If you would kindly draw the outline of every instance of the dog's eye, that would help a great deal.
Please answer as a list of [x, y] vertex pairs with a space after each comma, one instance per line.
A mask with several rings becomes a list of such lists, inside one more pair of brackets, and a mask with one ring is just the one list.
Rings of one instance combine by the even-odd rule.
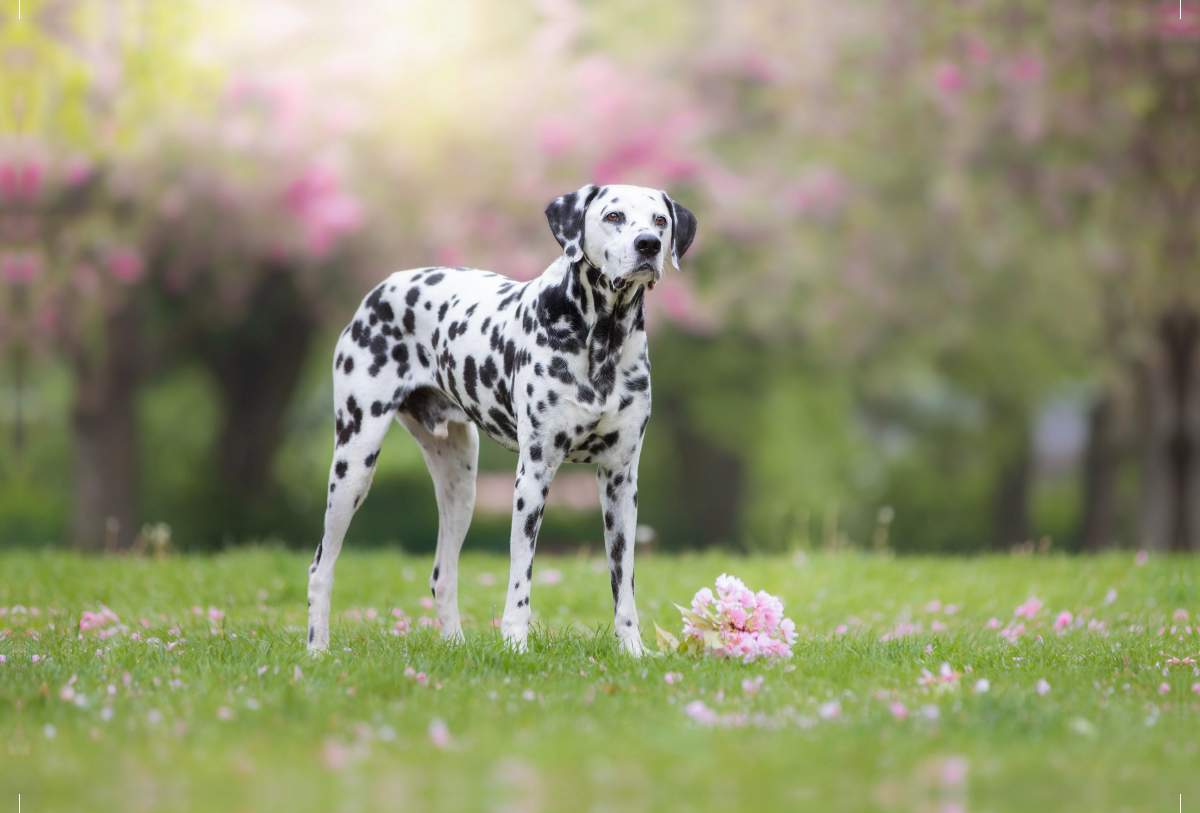
[[660, 227], [665, 227], [667, 223], [666, 218], [660, 215], [655, 218], [655, 224]]
[[604, 218], [608, 221], [613, 222], [618, 222], [620, 219], [620, 214], [616, 212], [611, 212]]

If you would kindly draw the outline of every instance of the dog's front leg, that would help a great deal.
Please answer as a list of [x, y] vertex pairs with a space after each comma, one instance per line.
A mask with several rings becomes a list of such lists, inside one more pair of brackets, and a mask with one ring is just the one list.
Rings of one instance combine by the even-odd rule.
[[514, 505], [510, 543], [511, 560], [506, 602], [501, 624], [502, 635], [516, 650], [524, 652], [527, 647], [533, 558], [547, 494], [561, 458], [551, 460], [551, 454], [535, 441], [521, 447], [514, 493]]
[[605, 540], [614, 605], [614, 627], [623, 651], [638, 657], [644, 653], [634, 595], [634, 552], [637, 512], [637, 460], [636, 456], [630, 464], [611, 468], [599, 465], [597, 472], [605, 530]]

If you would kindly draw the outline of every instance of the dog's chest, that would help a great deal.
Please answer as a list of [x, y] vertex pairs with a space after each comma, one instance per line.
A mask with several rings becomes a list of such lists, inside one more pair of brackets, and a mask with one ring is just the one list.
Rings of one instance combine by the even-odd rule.
[[596, 463], [628, 458], [638, 446], [650, 413], [650, 386], [644, 333], [617, 349], [612, 361], [612, 380], [610, 386], [599, 386], [594, 377], [597, 359], [583, 352], [573, 356], [535, 354], [529, 373], [520, 384], [524, 413], [534, 436], [544, 445], [563, 453], [568, 462]]

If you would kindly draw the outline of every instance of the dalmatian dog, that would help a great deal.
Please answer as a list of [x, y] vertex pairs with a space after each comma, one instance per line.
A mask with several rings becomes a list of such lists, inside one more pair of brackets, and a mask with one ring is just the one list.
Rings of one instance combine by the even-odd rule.
[[596, 463], [617, 632], [622, 650], [635, 656], [643, 653], [634, 595], [634, 534], [638, 502], [637, 473], [642, 441], [651, 412], [650, 366], [644, 320], [644, 293], [661, 279], [666, 255], [676, 267], [696, 234], [693, 214], [661, 191], [625, 185], [587, 186], [552, 201], [545, 213], [563, 253], [539, 278], [523, 283], [475, 269], [437, 267], [395, 272], [367, 296], [337, 343], [333, 368], [336, 435], [322, 539], [309, 572], [309, 650], [327, 650], [335, 564], [352, 517], [367, 495], [385, 434], [394, 418], [417, 439], [434, 482], [440, 522], [430, 583], [443, 637], [463, 639], [457, 603], [457, 565], [474, 506], [480, 428], [505, 448], [518, 453], [510, 544], [511, 566], [500, 632], [511, 645], [523, 652], [527, 646], [534, 554], [546, 498], [557, 469], [564, 462]]

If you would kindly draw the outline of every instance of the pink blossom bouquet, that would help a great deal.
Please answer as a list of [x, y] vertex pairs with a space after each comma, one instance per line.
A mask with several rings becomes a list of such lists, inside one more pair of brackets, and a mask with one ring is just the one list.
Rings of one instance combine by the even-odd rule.
[[742, 658], [747, 663], [763, 657], [792, 658], [791, 646], [796, 642], [795, 623], [783, 615], [783, 605], [780, 599], [763, 591], [755, 593], [736, 577], [723, 574], [716, 579], [716, 593], [705, 587], [696, 593], [689, 609], [676, 605], [683, 617], [684, 623], [681, 641], [656, 625], [659, 650], [684, 652], [691, 651]]

